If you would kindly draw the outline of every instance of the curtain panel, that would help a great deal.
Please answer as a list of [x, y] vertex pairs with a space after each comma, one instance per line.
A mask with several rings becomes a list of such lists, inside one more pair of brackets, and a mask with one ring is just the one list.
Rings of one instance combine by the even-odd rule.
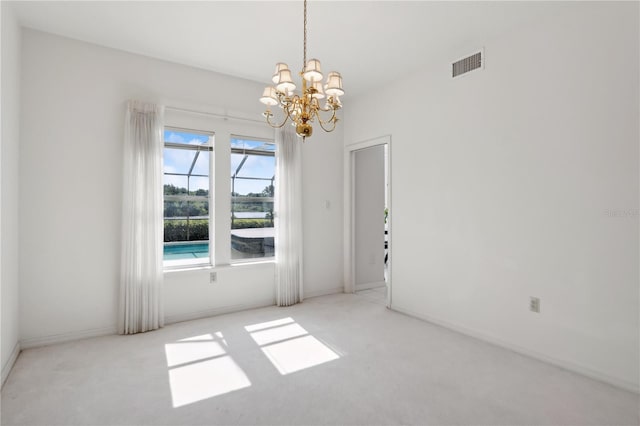
[[132, 334], [157, 329], [164, 325], [162, 294], [163, 268], [163, 122], [164, 110], [162, 106], [129, 100], [125, 118], [122, 229], [121, 274], [119, 305], [118, 330], [119, 334]]
[[276, 305], [281, 306], [290, 306], [303, 300], [302, 279], [303, 274], [302, 195], [301, 168], [301, 143], [289, 125], [276, 131], [276, 181], [277, 189], [275, 195], [275, 218], [276, 286]]

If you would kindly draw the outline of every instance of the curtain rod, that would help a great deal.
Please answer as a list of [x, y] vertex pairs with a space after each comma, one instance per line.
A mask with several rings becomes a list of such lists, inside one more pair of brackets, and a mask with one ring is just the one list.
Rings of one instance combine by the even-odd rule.
[[166, 105], [165, 108], [166, 109], [182, 112], [186, 112], [191, 113], [211, 116], [219, 118], [236, 120], [254, 122], [263, 124], [264, 122], [263, 120], [259, 120], [248, 118], [239, 117], [213, 113], [194, 110], [177, 107]]

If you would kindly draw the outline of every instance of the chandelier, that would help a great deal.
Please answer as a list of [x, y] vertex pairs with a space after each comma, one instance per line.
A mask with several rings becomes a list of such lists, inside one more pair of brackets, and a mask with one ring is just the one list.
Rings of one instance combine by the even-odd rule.
[[[320, 63], [319, 59], [307, 59], [307, 0], [304, 0], [304, 26], [303, 69], [299, 74], [302, 78], [301, 94], [295, 92], [296, 86], [292, 79], [292, 74], [287, 64], [281, 62], [276, 64], [275, 72], [272, 77], [273, 85], [265, 88], [260, 101], [268, 107], [263, 114], [268, 124], [274, 128], [282, 128], [290, 118], [292, 123], [295, 127], [297, 135], [304, 139], [312, 135], [313, 129], [311, 124], [316, 118], [323, 131], [330, 132], [334, 130], [338, 121], [336, 113], [342, 106], [340, 98], [344, 93], [342, 86], [342, 76], [336, 71], [328, 73], [324, 86]], [[274, 116], [269, 107], [276, 106], [283, 110], [284, 118], [280, 124], [272, 122]], [[323, 107], [319, 102], [326, 97], [327, 98]], [[328, 118], [323, 121], [321, 114]]]

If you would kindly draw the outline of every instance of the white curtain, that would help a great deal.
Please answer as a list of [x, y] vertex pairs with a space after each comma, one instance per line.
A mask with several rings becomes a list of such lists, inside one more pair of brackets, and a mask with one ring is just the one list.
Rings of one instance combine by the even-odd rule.
[[276, 305], [281, 306], [287, 306], [295, 304], [303, 300], [302, 283], [303, 266], [302, 261], [302, 219], [301, 142], [289, 126], [276, 130], [276, 181], [277, 189], [275, 195], [275, 220], [276, 284]]
[[163, 136], [163, 107], [136, 101], [128, 101], [125, 123], [124, 152], [123, 205], [122, 230], [121, 273], [118, 328], [119, 334], [130, 334], [157, 329], [164, 325], [163, 305], [161, 299], [163, 275], [162, 263], [163, 237]]

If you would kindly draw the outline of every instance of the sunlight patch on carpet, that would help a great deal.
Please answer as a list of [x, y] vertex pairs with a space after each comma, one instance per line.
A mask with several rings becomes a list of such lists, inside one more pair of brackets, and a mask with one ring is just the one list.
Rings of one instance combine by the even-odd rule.
[[243, 371], [227, 352], [225, 348], [227, 345], [221, 332], [216, 332], [215, 335], [208, 334], [181, 339], [174, 342], [165, 344], [165, 353], [167, 362], [173, 407], [175, 408], [190, 404], [251, 386], [251, 382]]
[[285, 375], [332, 361], [341, 358], [338, 354], [313, 336], [290, 317], [272, 321], [250, 325], [245, 328], [280, 374]]

